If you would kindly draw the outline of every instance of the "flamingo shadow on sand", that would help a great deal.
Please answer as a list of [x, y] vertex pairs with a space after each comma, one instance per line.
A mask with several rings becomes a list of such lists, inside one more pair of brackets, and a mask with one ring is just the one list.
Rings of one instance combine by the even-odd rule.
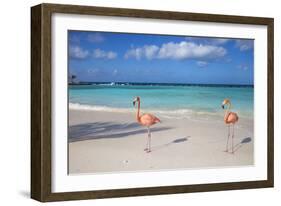
[[251, 137], [247, 137], [243, 139], [238, 143], [234, 146], [234, 152], [235, 152], [240, 149], [243, 145], [250, 143], [252, 140], [252, 138]]
[[152, 147], [152, 149], [150, 150], [154, 151], [159, 150], [165, 148], [174, 144], [177, 144], [185, 142], [191, 137], [189, 136], [185, 136], [187, 137], [178, 138], [172, 141], [165, 144], [160, 145]]
[[[142, 127], [137, 123], [127, 123], [105, 122], [95, 122], [93, 123], [87, 123], [69, 126], [68, 134], [68, 138], [69, 142], [74, 142], [88, 140], [96, 139], [109, 138], [120, 138], [138, 134], [144, 134], [148, 131], [146, 129]], [[159, 127], [157, 128], [151, 128], [151, 131], [155, 132], [167, 130], [171, 129], [171, 127]]]

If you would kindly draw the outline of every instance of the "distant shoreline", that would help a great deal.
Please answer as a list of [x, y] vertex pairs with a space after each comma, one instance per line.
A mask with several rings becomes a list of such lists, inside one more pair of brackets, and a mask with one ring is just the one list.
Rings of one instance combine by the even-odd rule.
[[114, 86], [156, 86], [190, 86], [209, 87], [240, 87], [254, 88], [254, 85], [246, 84], [240, 84], [242, 85], [236, 84], [210, 84], [184, 83], [153, 83], [147, 82], [149, 83], [139, 82], [80, 82], [78, 83], [70, 83], [67, 85], [72, 86], [76, 86], [95, 85]]

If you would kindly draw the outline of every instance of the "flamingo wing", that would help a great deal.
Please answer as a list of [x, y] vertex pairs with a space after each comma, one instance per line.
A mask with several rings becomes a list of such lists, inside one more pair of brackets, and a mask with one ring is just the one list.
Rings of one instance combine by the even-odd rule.
[[150, 126], [159, 122], [160, 122], [160, 119], [155, 116], [151, 114], [143, 114], [140, 118], [140, 122], [141, 124], [146, 126]]
[[239, 118], [237, 114], [233, 112], [229, 112], [225, 117], [224, 119], [225, 123], [229, 124], [232, 123], [233, 124], [237, 122]]

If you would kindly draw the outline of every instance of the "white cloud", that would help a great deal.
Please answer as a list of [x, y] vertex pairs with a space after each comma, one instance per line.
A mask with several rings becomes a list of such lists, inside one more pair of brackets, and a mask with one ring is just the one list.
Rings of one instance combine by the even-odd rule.
[[87, 72], [89, 74], [95, 74], [99, 72], [100, 70], [95, 68], [93, 69], [88, 69]]
[[104, 41], [106, 39], [99, 33], [91, 33], [93, 34], [89, 34], [87, 37], [87, 39], [89, 42], [96, 43], [100, 43]]
[[117, 53], [111, 51], [107, 51], [109, 52], [99, 49], [95, 49], [93, 52], [92, 56], [94, 57], [92, 58], [97, 58], [102, 59], [100, 58], [107, 59], [113, 59], [117, 57]]
[[212, 59], [221, 57], [225, 56], [227, 52], [224, 48], [219, 46], [209, 45], [198, 44], [191, 42], [182, 41], [178, 43], [171, 42], [162, 44], [160, 48], [155, 45], [146, 45], [142, 47], [134, 48], [127, 51], [124, 58], [134, 58], [139, 59], [143, 58], [152, 59], [174, 59], [178, 60], [187, 59]]
[[158, 46], [152, 45], [150, 45], [146, 46], [148, 45], [144, 46], [144, 54], [147, 59], [152, 59], [156, 54], [159, 50]]
[[231, 39], [218, 38], [214, 38], [210, 41], [215, 45], [221, 45], [226, 43]]
[[117, 75], [118, 74], [118, 70], [116, 69], [114, 69], [113, 72], [113, 76]]
[[117, 57], [117, 53], [110, 51], [109, 51], [107, 55], [108, 60], [109, 59], [113, 59]]
[[95, 49], [91, 54], [89, 51], [78, 46], [71, 46], [69, 50], [69, 53], [70, 57], [77, 59], [84, 59], [90, 57], [100, 59], [115, 59], [117, 57], [117, 53], [116, 53], [112, 51], [106, 51], [99, 49]]
[[177, 43], [169, 42], [171, 43], [163, 44], [160, 50], [159, 51], [158, 58], [182, 59], [186, 59], [215, 58], [223, 56], [226, 54], [226, 50], [224, 48], [211, 45], [204, 45], [200, 44], [200, 45], [190, 42], [183, 42]]
[[249, 66], [245, 64], [241, 64], [237, 66], [238, 69], [247, 70], [249, 69]]
[[241, 50], [239, 51], [246, 51], [253, 48], [254, 44], [253, 40], [236, 40], [236, 45], [235, 43], [236, 47], [237, 47]]
[[142, 56], [143, 50], [142, 48], [138, 48], [134, 49], [131, 49], [126, 52], [124, 56], [126, 59], [131, 58], [137, 58], [135, 59], [140, 60]]
[[84, 59], [88, 57], [89, 55], [89, 51], [87, 50], [85, 50], [78, 46], [71, 46], [69, 49], [69, 53], [70, 57], [78, 59]]
[[137, 58], [135, 59], [139, 60], [143, 57], [146, 57], [147, 59], [151, 59], [155, 58], [159, 49], [159, 47], [154, 45], [146, 45], [142, 47], [134, 49], [135, 48], [128, 50], [125, 54], [125, 58]]
[[215, 37], [214, 38], [198, 37], [185, 37], [185, 41], [186, 39], [187, 41], [199, 44], [216, 45], [222, 45], [230, 41], [231, 39]]
[[204, 61], [197, 61], [196, 64], [200, 67], [202, 67], [207, 66], [208, 62]]

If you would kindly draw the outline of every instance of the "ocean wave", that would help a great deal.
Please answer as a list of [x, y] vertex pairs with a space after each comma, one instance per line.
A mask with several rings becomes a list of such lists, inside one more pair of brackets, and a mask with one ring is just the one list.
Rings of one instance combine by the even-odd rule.
[[[69, 107], [70, 109], [79, 110], [84, 110], [99, 111], [118, 112], [135, 112], [135, 110], [134, 108], [128, 109], [130, 108], [117, 108], [105, 106], [90, 105], [77, 103], [69, 103]], [[181, 114], [192, 114], [194, 111], [190, 109], [186, 109], [168, 110], [164, 110], [146, 109], [141, 109], [142, 113], [151, 112], [151, 113], [164, 114], [176, 114], [174, 115]]]
[[[192, 119], [200, 117], [215, 116], [221, 116], [222, 114], [216, 112], [198, 111], [190, 109], [163, 110], [151, 109], [143, 109], [142, 108], [141, 113], [151, 113], [161, 118], [174, 119]], [[94, 111], [112, 112], [123, 113], [135, 113], [137, 109], [131, 108], [116, 108], [105, 106], [88, 105], [84, 104], [76, 103], [69, 103], [69, 109], [75, 110]]]
[[133, 111], [131, 109], [121, 108], [115, 108], [104, 106], [99, 106], [89, 105], [77, 103], [69, 103], [69, 109], [78, 110], [94, 111], [98, 111], [113, 112], [120, 112], [124, 113], [131, 112]]

